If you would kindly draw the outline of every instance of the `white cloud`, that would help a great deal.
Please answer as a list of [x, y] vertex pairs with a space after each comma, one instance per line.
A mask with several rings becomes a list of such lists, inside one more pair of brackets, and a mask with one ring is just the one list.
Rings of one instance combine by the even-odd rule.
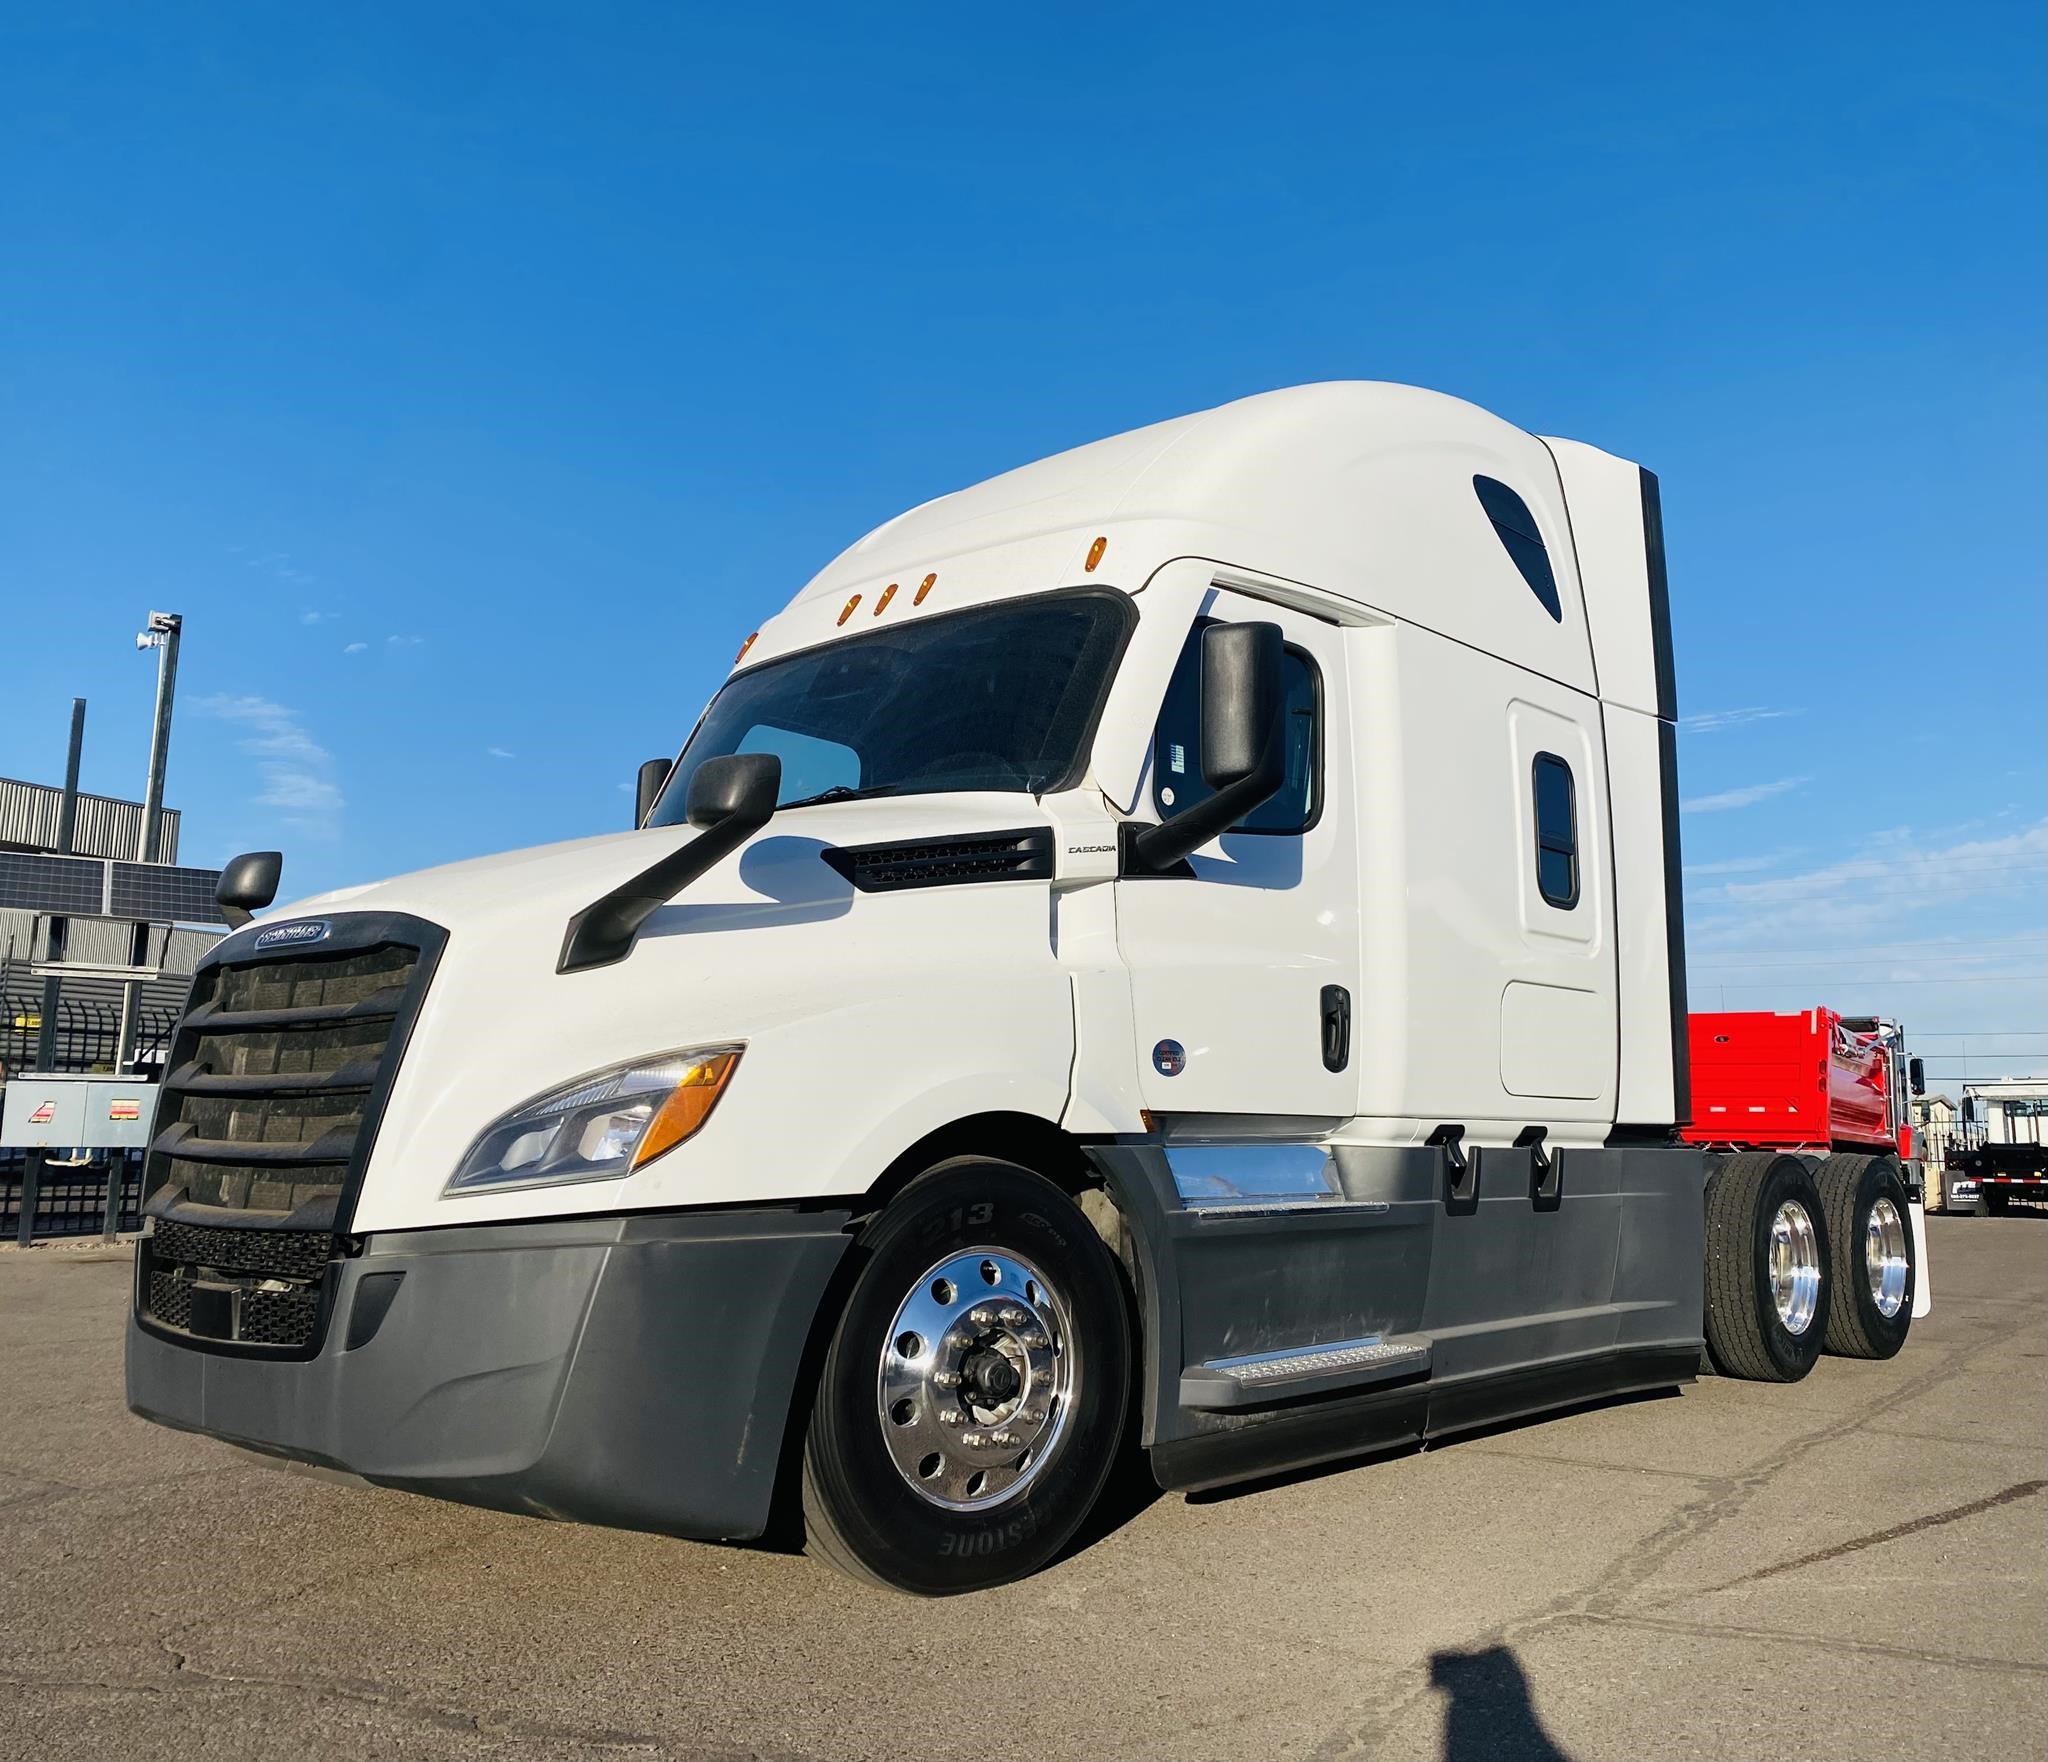
[[365, 652], [369, 646], [366, 642], [356, 641], [345, 645], [343, 652], [350, 655], [359, 654]]
[[1707, 876], [1756, 872], [1773, 867], [1780, 859], [1776, 856], [1751, 856], [1683, 865], [1684, 877]]
[[404, 648], [420, 646], [424, 640], [421, 636], [414, 635], [391, 634], [385, 639], [388, 646], [399, 648]]
[[261, 696], [219, 694], [198, 700], [200, 712], [241, 726], [246, 732], [238, 744], [243, 752], [256, 759], [262, 787], [254, 799], [257, 805], [279, 809], [293, 815], [318, 817], [318, 822], [328, 821], [346, 804], [334, 777], [332, 755], [308, 733], [294, 710]]
[[501, 747], [493, 746], [486, 749], [487, 755], [497, 759], [506, 760], [515, 758], [516, 754]]
[[1950, 913], [1964, 903], [2048, 894], [2048, 819], [2018, 833], [1934, 843], [1906, 830], [1869, 838], [1853, 855], [1811, 871], [1752, 881], [1729, 881], [1690, 892], [1687, 940], [1693, 948], [1846, 947], [1888, 931], [1919, 914], [1938, 909]]
[[1681, 802], [1682, 811], [1690, 813], [1705, 813], [1740, 809], [1799, 788], [1811, 779], [1803, 775], [1740, 787]]
[[333, 620], [340, 615], [334, 612], [309, 609], [301, 613], [301, 623], [308, 625], [314, 625]]
[[1752, 706], [1725, 710], [1703, 712], [1680, 717], [1677, 722], [1680, 729], [1688, 733], [1705, 734], [1759, 722], [1801, 715], [1803, 710]]

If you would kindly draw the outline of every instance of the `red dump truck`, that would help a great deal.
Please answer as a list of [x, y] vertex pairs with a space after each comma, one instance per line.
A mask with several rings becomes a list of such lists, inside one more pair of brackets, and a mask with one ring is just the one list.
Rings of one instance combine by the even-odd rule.
[[1826, 1218], [1777, 1217], [1788, 1239], [1773, 1248], [1772, 1259], [1794, 1270], [1817, 1250], [1801, 1239], [1801, 1223], [1840, 1260], [1846, 1245], [1861, 1245], [1860, 1277], [1837, 1265], [1833, 1301], [1858, 1312], [1850, 1321], [1872, 1346], [1898, 1348], [1912, 1316], [1927, 1313], [1931, 1292], [1926, 1263], [1923, 1171], [1909, 1114], [1909, 1099], [1925, 1088], [1920, 1059], [1907, 1057], [1901, 1024], [1881, 1017], [1852, 1017], [1820, 1007], [1796, 1012], [1700, 1012], [1689, 1017], [1692, 1122], [1681, 1130], [1686, 1141], [1737, 1155], [1798, 1157], [1812, 1172]]

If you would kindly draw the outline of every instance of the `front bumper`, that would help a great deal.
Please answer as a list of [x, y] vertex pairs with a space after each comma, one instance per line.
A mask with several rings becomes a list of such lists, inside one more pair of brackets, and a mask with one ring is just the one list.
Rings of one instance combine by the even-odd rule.
[[131, 1315], [127, 1338], [127, 1404], [142, 1417], [385, 1485], [495, 1508], [720, 1541], [756, 1538], [767, 1528], [784, 1437], [821, 1301], [848, 1245], [847, 1212], [737, 1211], [623, 1216], [374, 1235], [363, 1254], [338, 1263], [326, 1334], [315, 1356], [286, 1361], [226, 1353], [146, 1331]]

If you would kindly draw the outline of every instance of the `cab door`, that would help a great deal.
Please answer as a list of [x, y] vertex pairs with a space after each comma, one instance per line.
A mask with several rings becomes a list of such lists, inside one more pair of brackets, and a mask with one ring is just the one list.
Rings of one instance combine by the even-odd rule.
[[1352, 801], [1345, 632], [1308, 613], [1214, 586], [1200, 593], [1157, 718], [1138, 811], [1163, 820], [1205, 795], [1199, 725], [1201, 634], [1213, 622], [1269, 622], [1280, 626], [1286, 645], [1287, 775], [1282, 788], [1241, 825], [1194, 853], [1183, 872], [1122, 878], [1117, 884], [1118, 939], [1131, 976], [1142, 1101], [1155, 1113], [1282, 1117], [1330, 1121], [1353, 1117], [1357, 1090], [1350, 1031], [1359, 970], [1358, 866]]

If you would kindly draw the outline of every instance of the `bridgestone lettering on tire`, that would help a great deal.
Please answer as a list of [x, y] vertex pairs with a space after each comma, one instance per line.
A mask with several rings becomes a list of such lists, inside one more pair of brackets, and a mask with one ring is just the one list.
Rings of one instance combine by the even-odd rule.
[[1709, 1181], [1706, 1192], [1705, 1334], [1711, 1360], [1722, 1375], [1772, 1382], [1796, 1382], [1809, 1372], [1823, 1347], [1832, 1281], [1829, 1241], [1820, 1194], [1807, 1167], [1794, 1156], [1770, 1153], [1747, 1153], [1729, 1158]]
[[1901, 1350], [1910, 1329], [1913, 1297], [1918, 1275], [1906, 1187], [1896, 1162], [1883, 1155], [1835, 1155], [1825, 1161], [1816, 1175], [1835, 1272], [1825, 1331], [1826, 1350], [1836, 1355], [1873, 1359], [1889, 1358]]
[[855, 1251], [864, 1259], [826, 1353], [803, 1451], [803, 1498], [808, 1550], [851, 1575], [919, 1596], [978, 1590], [1026, 1576], [1056, 1558], [1093, 1508], [1114, 1463], [1129, 1401], [1131, 1330], [1121, 1271], [1080, 1209], [1059, 1189], [1027, 1169], [994, 1160], [962, 1157], [921, 1175], [871, 1223]]

